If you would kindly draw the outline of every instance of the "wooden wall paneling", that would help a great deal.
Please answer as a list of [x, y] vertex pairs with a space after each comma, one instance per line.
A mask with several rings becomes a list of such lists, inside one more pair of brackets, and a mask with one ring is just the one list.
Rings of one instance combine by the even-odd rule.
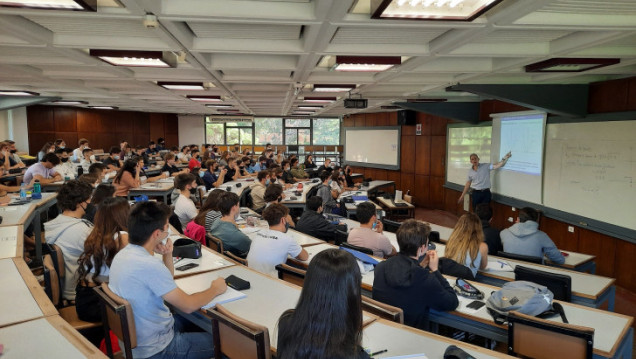
[[62, 139], [65, 141], [67, 149], [68, 148], [73, 148], [73, 149], [78, 147], [78, 139], [77, 132], [55, 132], [54, 138], [57, 139]]
[[[102, 146], [100, 142], [99, 145], [97, 139], [99, 136], [94, 133], [85, 132], [81, 132], [77, 131], [78, 141], [83, 138], [88, 140], [90, 148], [102, 148], [100, 147], [95, 147], [98, 146]], [[78, 144], [76, 142], [75, 147], [78, 147]]]
[[374, 179], [377, 180], [387, 180], [388, 176], [387, 172], [389, 171], [385, 169], [376, 169], [375, 171], [375, 175]]
[[424, 113], [418, 112], [417, 115], [417, 123], [422, 125], [422, 135], [429, 135], [429, 137], [432, 133], [432, 127], [431, 123], [434, 116]]
[[386, 180], [394, 181], [397, 189], [403, 190], [401, 186], [401, 172], [399, 171], [388, 170], [387, 173]]
[[416, 153], [415, 136], [401, 136], [401, 146], [400, 151], [401, 163], [400, 167], [402, 172], [414, 173], [415, 169]]
[[36, 132], [50, 132], [55, 131], [55, 124], [53, 118], [53, 108], [49, 107], [39, 106], [28, 106], [27, 109], [27, 119], [28, 117], [27, 128], [29, 133]]
[[380, 113], [369, 113], [365, 115], [365, 117], [364, 126], [369, 127], [373, 127], [377, 126], [376, 123], [377, 121], [375, 120], [379, 117]]
[[437, 176], [431, 176], [430, 180], [429, 195], [429, 199], [431, 208], [438, 209], [444, 208], [444, 188], [445, 178]]
[[354, 127], [355, 125], [355, 121], [353, 116], [348, 116], [344, 117], [342, 125], [344, 127]]
[[415, 177], [414, 190], [410, 191], [415, 197], [415, 202], [417, 206], [428, 208], [432, 208], [430, 202], [429, 192], [430, 184], [430, 177], [416, 174]]
[[165, 137], [165, 120], [166, 114], [152, 114], [152, 112], [149, 116], [149, 123], [150, 137], [152, 141], [157, 141], [157, 139], [161, 137]]
[[460, 204], [457, 201], [461, 193], [457, 191], [446, 188], [444, 188], [444, 210], [452, 213], [457, 215], [461, 215], [465, 213], [463, 209], [463, 200]]
[[445, 177], [446, 146], [446, 136], [431, 136], [431, 144], [430, 175], [433, 176]]
[[588, 113], [594, 113], [615, 112], [627, 110], [627, 96], [630, 86], [629, 79], [621, 79], [617, 80], [607, 81], [596, 83], [592, 83], [589, 88]]
[[145, 114], [139, 114], [133, 122], [133, 136], [141, 135], [143, 134], [146, 139], [142, 144], [147, 145], [150, 133], [149, 124], [149, 120], [148, 115], [144, 113]]
[[620, 240], [595, 232], [582, 228], [576, 228], [579, 232], [579, 241], [578, 252], [589, 254], [596, 256], [596, 274], [614, 278], [615, 276], [615, 270], [614, 263], [616, 256], [616, 242]]
[[397, 124], [397, 112], [391, 112], [389, 113], [388, 114], [388, 121], [387, 126], [396, 126]]
[[[29, 132], [29, 153], [34, 156], [37, 156], [38, 153], [42, 148], [46, 142], [53, 141], [55, 140], [52, 132]], [[18, 140], [17, 143], [17, 148], [20, 148]]]
[[133, 143], [135, 143], [135, 146], [141, 145], [139, 146], [147, 147], [149, 140], [150, 142], [150, 137], [149, 133], [144, 134], [142, 133], [133, 133]]
[[[517, 219], [518, 215], [518, 211], [513, 211], [511, 206], [510, 206], [495, 202], [491, 202], [491, 207], [493, 211], [493, 218], [491, 222], [492, 226], [501, 230], [509, 227], [514, 224]], [[512, 219], [512, 221], [509, 220]]]
[[375, 125], [378, 126], [389, 126], [390, 122], [390, 113], [386, 112], [382, 112], [384, 113], [378, 113], [378, 115], [376, 118]]
[[433, 136], [444, 136], [444, 138], [447, 134], [447, 125], [450, 121], [444, 118], [435, 116], [431, 116], [430, 118], [431, 134]]
[[431, 151], [431, 136], [415, 136], [415, 173], [418, 175], [430, 175]]
[[399, 186], [395, 185], [400, 189], [405, 192], [409, 190], [411, 190], [412, 195], [413, 194], [415, 190], [415, 177], [414, 173], [408, 173], [402, 172], [400, 178], [400, 184]]
[[53, 117], [55, 125], [55, 132], [77, 132], [77, 110], [68, 108], [61, 107], [53, 109]]
[[415, 132], [416, 126], [413, 125], [413, 126], [402, 125], [401, 128], [401, 135], [404, 136], [415, 136], [416, 130]]
[[366, 126], [366, 114], [356, 114], [354, 118], [354, 126], [357, 127], [362, 127]]
[[115, 116], [115, 132], [120, 133], [128, 133], [132, 134], [133, 130], [133, 123], [134, 121], [132, 113], [124, 111], [122, 111]]
[[100, 133], [97, 137], [97, 138], [100, 142], [101, 146], [96, 148], [102, 148], [106, 152], [110, 151], [110, 148], [114, 146], [115, 147], [119, 148], [119, 141], [121, 140], [117, 134], [115, 133]]
[[[579, 251], [578, 245], [579, 243], [579, 228], [575, 227], [573, 233], [568, 231], [568, 224], [557, 220], [542, 216], [540, 223], [539, 229], [545, 232], [552, 240], [558, 248], [573, 251]], [[516, 212], [518, 216], [518, 212]]]
[[633, 77], [629, 79], [629, 84], [626, 102], [626, 111], [632, 111], [636, 110], [636, 77]]
[[616, 247], [615, 276], [618, 285], [631, 291], [636, 293], [636, 272], [634, 269], [634, 258], [636, 258], [636, 244], [622, 240], [616, 240]]
[[119, 132], [115, 133], [115, 134], [117, 138], [117, 144], [118, 144], [123, 140], [127, 141], [133, 148], [136, 144], [132, 142], [133, 136], [132, 131], [130, 132]]
[[178, 116], [175, 114], [167, 114], [166, 118], [164, 119], [165, 129], [165, 133], [168, 134], [178, 134]]
[[165, 136], [166, 146], [170, 146], [168, 147], [174, 146], [178, 146], [178, 134], [166, 133]]

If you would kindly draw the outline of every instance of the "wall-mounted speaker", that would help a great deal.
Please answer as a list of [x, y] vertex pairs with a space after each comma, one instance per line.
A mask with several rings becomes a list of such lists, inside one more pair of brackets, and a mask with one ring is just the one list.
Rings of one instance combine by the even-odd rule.
[[403, 110], [397, 112], [398, 125], [415, 126], [416, 124], [416, 111], [408, 110]]

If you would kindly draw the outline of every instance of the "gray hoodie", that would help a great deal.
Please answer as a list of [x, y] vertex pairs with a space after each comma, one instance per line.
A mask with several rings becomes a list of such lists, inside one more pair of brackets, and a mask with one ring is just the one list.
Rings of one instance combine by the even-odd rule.
[[530, 220], [522, 223], [517, 223], [507, 229], [504, 229], [500, 234], [503, 246], [503, 250], [510, 253], [543, 258], [545, 254], [550, 261], [559, 264], [564, 264], [565, 258], [545, 232], [538, 230], [538, 223]]
[[63, 292], [63, 297], [68, 300], [75, 300], [75, 289], [77, 282], [78, 259], [84, 250], [84, 243], [92, 229], [92, 225], [89, 221], [64, 215], [60, 215], [52, 220], [44, 223], [45, 235], [46, 243], [57, 245], [62, 252], [64, 258], [65, 276]]

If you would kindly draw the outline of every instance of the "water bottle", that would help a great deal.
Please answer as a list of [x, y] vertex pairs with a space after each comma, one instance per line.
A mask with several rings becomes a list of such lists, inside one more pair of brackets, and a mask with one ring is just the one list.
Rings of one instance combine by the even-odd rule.
[[20, 189], [19, 196], [20, 194], [20, 200], [25, 200], [27, 199], [26, 186], [24, 183], [22, 183]]
[[42, 197], [41, 190], [41, 186], [39, 180], [35, 180], [35, 182], [33, 188], [32, 198], [35, 199], [41, 199]]

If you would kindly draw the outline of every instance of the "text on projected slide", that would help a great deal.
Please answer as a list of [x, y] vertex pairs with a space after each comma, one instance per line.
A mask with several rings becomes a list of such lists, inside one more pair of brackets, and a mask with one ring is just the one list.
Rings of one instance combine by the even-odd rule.
[[544, 129], [544, 114], [538, 115], [529, 115], [520, 117], [508, 118], [505, 117], [501, 119], [501, 139], [499, 155], [502, 159], [508, 152], [512, 152], [512, 156], [507, 162], [503, 169], [525, 173], [533, 175], [541, 175], [542, 168], [543, 154], [542, 156]]

